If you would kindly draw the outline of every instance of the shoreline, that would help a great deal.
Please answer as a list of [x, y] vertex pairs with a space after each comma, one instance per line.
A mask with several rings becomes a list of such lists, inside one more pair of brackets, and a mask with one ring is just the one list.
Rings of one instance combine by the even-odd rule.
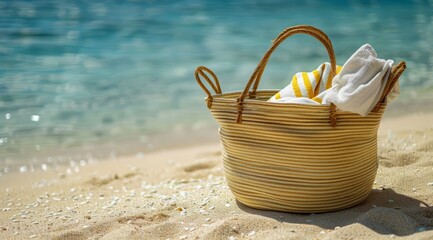
[[[181, 143], [173, 144], [155, 149], [149, 151], [141, 154], [127, 154], [113, 157], [101, 158], [103, 159], [96, 158], [88, 161], [84, 164], [79, 161], [72, 161], [76, 165], [71, 165], [71, 160], [62, 164], [58, 164], [54, 167], [46, 170], [39, 168], [32, 171], [27, 171], [23, 173], [16, 171], [0, 176], [0, 179], [8, 179], [5, 177], [10, 175], [17, 176], [35, 173], [36, 174], [46, 174], [53, 171], [61, 173], [61, 171], [68, 174], [67, 169], [71, 169], [71, 173], [78, 172], [73, 169], [76, 166], [86, 168], [86, 166], [91, 166], [100, 164], [104, 164], [104, 162], [115, 162], [134, 159], [145, 159], [169, 152], [173, 152], [174, 153], [204, 148], [215, 148], [220, 149], [219, 137], [216, 129], [206, 129], [199, 132], [198, 136], [205, 136], [205, 139], [203, 139], [199, 142], [197, 137], [190, 141], [186, 141]], [[397, 115], [389, 114], [389, 116], [385, 113], [378, 130], [378, 138], [382, 137], [383, 138], [393, 132], [404, 131], [402, 132], [413, 131], [420, 131], [428, 129], [433, 129], [433, 112], [412, 113], [414, 112], [402, 115]], [[157, 136], [163, 138], [168, 136], [162, 134]], [[418, 124], [405, 124], [409, 122], [415, 122]], [[176, 138], [184, 138], [185, 136], [178, 136]]]

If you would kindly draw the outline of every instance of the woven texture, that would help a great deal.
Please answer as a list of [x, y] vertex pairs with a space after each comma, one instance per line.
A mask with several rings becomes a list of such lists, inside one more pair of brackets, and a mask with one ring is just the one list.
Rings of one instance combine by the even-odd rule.
[[[335, 105], [327, 106], [307, 105], [265, 102], [279, 90], [257, 90], [259, 81], [271, 53], [286, 38], [294, 34], [301, 33], [310, 35], [321, 41], [327, 50], [335, 73], [335, 57], [331, 43], [326, 35], [319, 30], [310, 26], [297, 26], [286, 29], [278, 36], [257, 67], [243, 92], [222, 93], [217, 77], [209, 68], [198, 67], [195, 75], [198, 83], [207, 93], [206, 103], [211, 112], [220, 125], [220, 133], [225, 172], [228, 184], [236, 199], [247, 206], [260, 209], [307, 213], [324, 212], [342, 209], [353, 206], [363, 201], [370, 192], [377, 172], [377, 132], [385, 106], [385, 97], [405, 68], [404, 61], [394, 68], [380, 102], [370, 114], [365, 117], [336, 109]], [[205, 79], [217, 94], [211, 95], [200, 79]], [[208, 74], [213, 78], [214, 84]]]

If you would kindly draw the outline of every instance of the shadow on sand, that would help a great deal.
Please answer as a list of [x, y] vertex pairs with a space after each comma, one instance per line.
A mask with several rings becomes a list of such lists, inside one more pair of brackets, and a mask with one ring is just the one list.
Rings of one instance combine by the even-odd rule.
[[312, 224], [327, 229], [333, 229], [337, 227], [342, 227], [356, 223], [361, 224], [380, 234], [393, 234], [399, 236], [407, 236], [420, 231], [433, 230], [433, 208], [421, 201], [396, 192], [391, 189], [377, 190], [375, 188], [364, 202], [354, 207], [335, 212], [315, 214], [299, 214], [259, 210], [251, 208], [237, 201], [239, 208], [247, 213], [260, 215], [266, 217], [272, 218], [278, 221], [297, 224]]

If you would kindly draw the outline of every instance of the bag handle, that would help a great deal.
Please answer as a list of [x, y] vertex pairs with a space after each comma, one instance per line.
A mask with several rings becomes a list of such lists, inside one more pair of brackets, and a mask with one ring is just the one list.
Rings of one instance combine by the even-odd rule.
[[[334, 71], [331, 76], [337, 75], [336, 74], [336, 68], [332, 68], [332, 62], [334, 62], [336, 67], [336, 64], [335, 57], [331, 41], [330, 40], [326, 34], [319, 29], [309, 26], [299, 25], [301, 26], [296, 26], [290, 27], [284, 30], [273, 40], [272, 39], [272, 43], [274, 43], [280, 40], [283, 41], [285, 40], [280, 38], [286, 38], [289, 36], [285, 37], [285, 35], [290, 31], [292, 31], [297, 29], [301, 29], [307, 27], [314, 29], [315, 32], [318, 33], [315, 37], [316, 38], [324, 44], [326, 48], [330, 47], [331, 51], [330, 54], [328, 50], [328, 52], [330, 57], [331, 66], [331, 70], [335, 70]], [[258, 74], [254, 83], [252, 91], [249, 94], [249, 98], [254, 98], [262, 75], [266, 66], [268, 62], [269, 58], [264, 62], [263, 66]], [[322, 42], [324, 42], [325, 40], [326, 44]], [[333, 57], [330, 56], [332, 55]]]
[[[204, 66], [198, 66], [195, 72], [195, 78], [197, 82], [207, 95], [207, 107], [211, 109], [213, 99], [211, 94], [210, 92], [203, 83], [201, 77], [203, 77], [206, 81], [212, 88], [215, 92], [216, 94], [220, 94], [222, 93], [218, 78], [217, 77], [213, 71], [212, 71], [208, 68]], [[207, 74], [210, 74], [214, 80], [215, 84], [212, 82]]]
[[[332, 79], [336, 74], [336, 65], [335, 54], [333, 49], [332, 44], [327, 35], [320, 30], [314, 27], [305, 25], [300, 25], [298, 26], [290, 27], [281, 32], [273, 42], [271, 46], [266, 52], [254, 71], [247, 84], [244, 90], [241, 94], [237, 100], [237, 115], [236, 122], [241, 124], [242, 120], [242, 110], [243, 112], [242, 104], [246, 96], [249, 95], [251, 97], [255, 95], [259, 82], [260, 84], [261, 77], [269, 59], [273, 52], [284, 40], [293, 35], [303, 33], [312, 36], [321, 42], [325, 47], [328, 53], [330, 60], [331, 65], [330, 76]], [[330, 108], [330, 123], [332, 127], [336, 126], [336, 106], [331, 103]], [[253, 88], [250, 94], [249, 90], [253, 84]]]
[[380, 109], [381, 104], [385, 102], [386, 98], [393, 88], [399, 78], [406, 68], [406, 63], [403, 61], [393, 67], [390, 75], [379, 100], [371, 112], [376, 112]]

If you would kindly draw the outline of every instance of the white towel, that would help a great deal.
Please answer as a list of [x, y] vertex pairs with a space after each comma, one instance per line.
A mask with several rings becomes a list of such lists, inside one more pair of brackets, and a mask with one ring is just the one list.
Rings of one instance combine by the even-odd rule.
[[333, 103], [342, 110], [357, 113], [365, 117], [371, 111], [378, 101], [383, 91], [392, 68], [393, 60], [388, 60], [378, 59], [375, 51], [369, 44], [365, 44], [352, 55], [343, 66], [341, 72], [333, 78], [332, 87], [325, 92], [323, 99], [323, 104]]
[[[319, 68], [310, 73], [297, 73], [293, 78], [291, 83], [267, 101], [271, 102], [284, 103], [312, 104], [315, 105], [321, 104], [328, 105], [333, 102], [339, 109], [356, 113], [365, 116], [370, 112], [379, 100], [387, 81], [392, 68], [393, 60], [388, 60], [378, 59], [375, 51], [369, 44], [365, 44], [358, 49], [346, 62], [342, 68], [337, 66], [337, 75], [331, 80], [329, 76], [330, 63], [322, 64]], [[398, 82], [394, 87], [393, 92], [398, 89]]]

